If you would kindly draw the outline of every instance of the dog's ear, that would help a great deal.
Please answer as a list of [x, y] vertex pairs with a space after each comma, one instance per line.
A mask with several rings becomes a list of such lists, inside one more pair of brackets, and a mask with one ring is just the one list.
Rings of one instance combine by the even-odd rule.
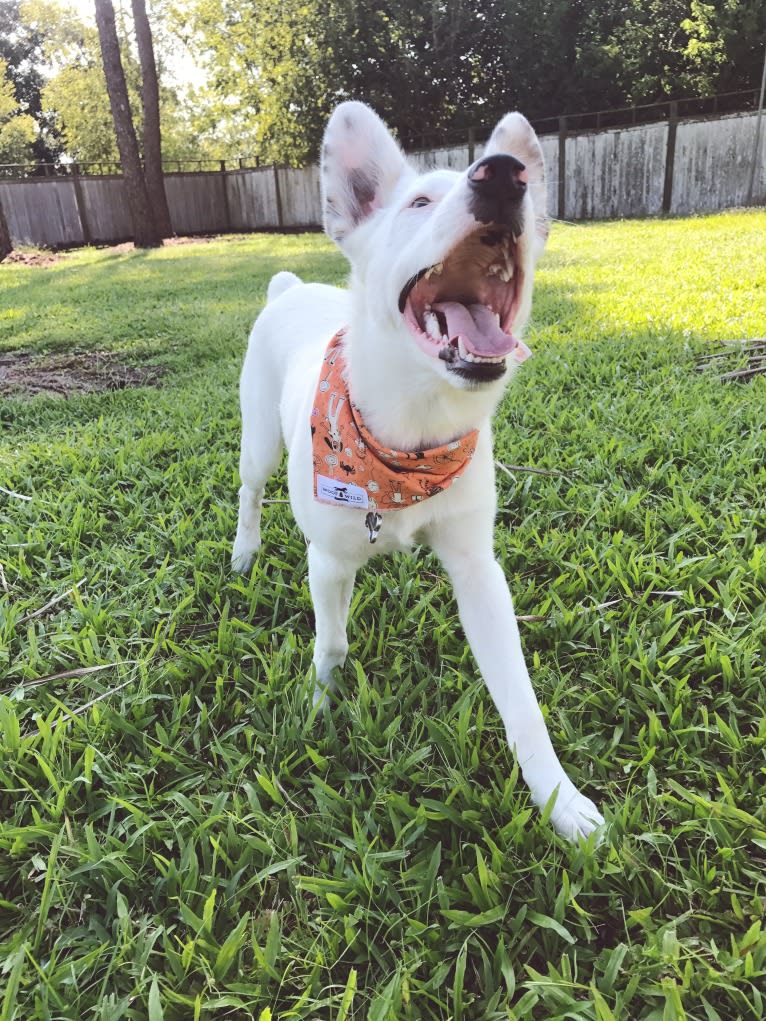
[[537, 135], [528, 121], [521, 113], [515, 112], [506, 115], [496, 126], [484, 150], [484, 156], [500, 153], [512, 155], [525, 164], [528, 175], [528, 187], [535, 211], [536, 225], [536, 233], [540, 242], [544, 244], [549, 232], [549, 219], [547, 211], [547, 193], [543, 153]]
[[329, 120], [323, 141], [321, 167], [322, 199], [325, 229], [328, 235], [340, 245], [354, 229], [378, 209], [385, 205], [406, 167], [405, 158], [384, 123], [367, 105], [350, 100], [337, 107]]

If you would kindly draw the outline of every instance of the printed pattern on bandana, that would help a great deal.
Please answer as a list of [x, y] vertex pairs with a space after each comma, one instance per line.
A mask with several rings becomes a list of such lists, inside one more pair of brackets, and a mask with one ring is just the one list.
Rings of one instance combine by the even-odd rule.
[[403, 508], [433, 496], [452, 485], [468, 467], [475, 452], [479, 431], [475, 429], [462, 438], [436, 448], [406, 452], [383, 447], [373, 438], [363, 424], [358, 410], [353, 405], [348, 392], [342, 346], [343, 329], [332, 338], [325, 354], [311, 414], [315, 499], [325, 503], [355, 507], [373, 512]]

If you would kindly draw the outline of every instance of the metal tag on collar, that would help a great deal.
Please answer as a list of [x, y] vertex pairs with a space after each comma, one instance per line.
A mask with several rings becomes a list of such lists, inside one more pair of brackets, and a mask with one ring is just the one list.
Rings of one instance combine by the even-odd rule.
[[376, 512], [370, 511], [365, 518], [365, 524], [369, 532], [369, 540], [371, 544], [374, 544], [382, 525], [382, 516]]

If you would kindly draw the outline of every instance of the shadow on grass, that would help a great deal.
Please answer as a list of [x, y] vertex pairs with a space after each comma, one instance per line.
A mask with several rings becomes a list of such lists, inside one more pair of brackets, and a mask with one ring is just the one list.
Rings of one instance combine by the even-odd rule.
[[133, 360], [159, 359], [170, 369], [182, 370], [205, 361], [243, 352], [250, 327], [264, 300], [269, 280], [274, 273], [288, 268], [307, 279], [341, 284], [345, 274], [345, 260], [318, 234], [275, 239], [262, 236], [226, 242], [171, 247], [147, 252], [133, 251], [124, 253], [78, 252], [50, 267], [6, 269], [0, 300], [0, 351], [62, 352], [99, 350], [124, 353]]

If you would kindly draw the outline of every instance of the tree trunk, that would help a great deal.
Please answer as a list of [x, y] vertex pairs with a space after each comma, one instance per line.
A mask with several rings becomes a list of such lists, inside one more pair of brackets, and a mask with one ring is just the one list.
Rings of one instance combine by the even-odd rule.
[[151, 28], [147, 14], [145, 0], [131, 0], [142, 76], [143, 136], [144, 175], [154, 218], [162, 237], [170, 237], [173, 233], [165, 189], [162, 169], [159, 88]]
[[0, 262], [13, 250], [13, 246], [3, 208], [0, 202]]
[[139, 154], [116, 31], [114, 11], [111, 0], [95, 0], [95, 12], [107, 88], [121, 163], [127, 201], [134, 227], [134, 245], [140, 248], [158, 247], [162, 244], [161, 234], [152, 214], [150, 202]]

